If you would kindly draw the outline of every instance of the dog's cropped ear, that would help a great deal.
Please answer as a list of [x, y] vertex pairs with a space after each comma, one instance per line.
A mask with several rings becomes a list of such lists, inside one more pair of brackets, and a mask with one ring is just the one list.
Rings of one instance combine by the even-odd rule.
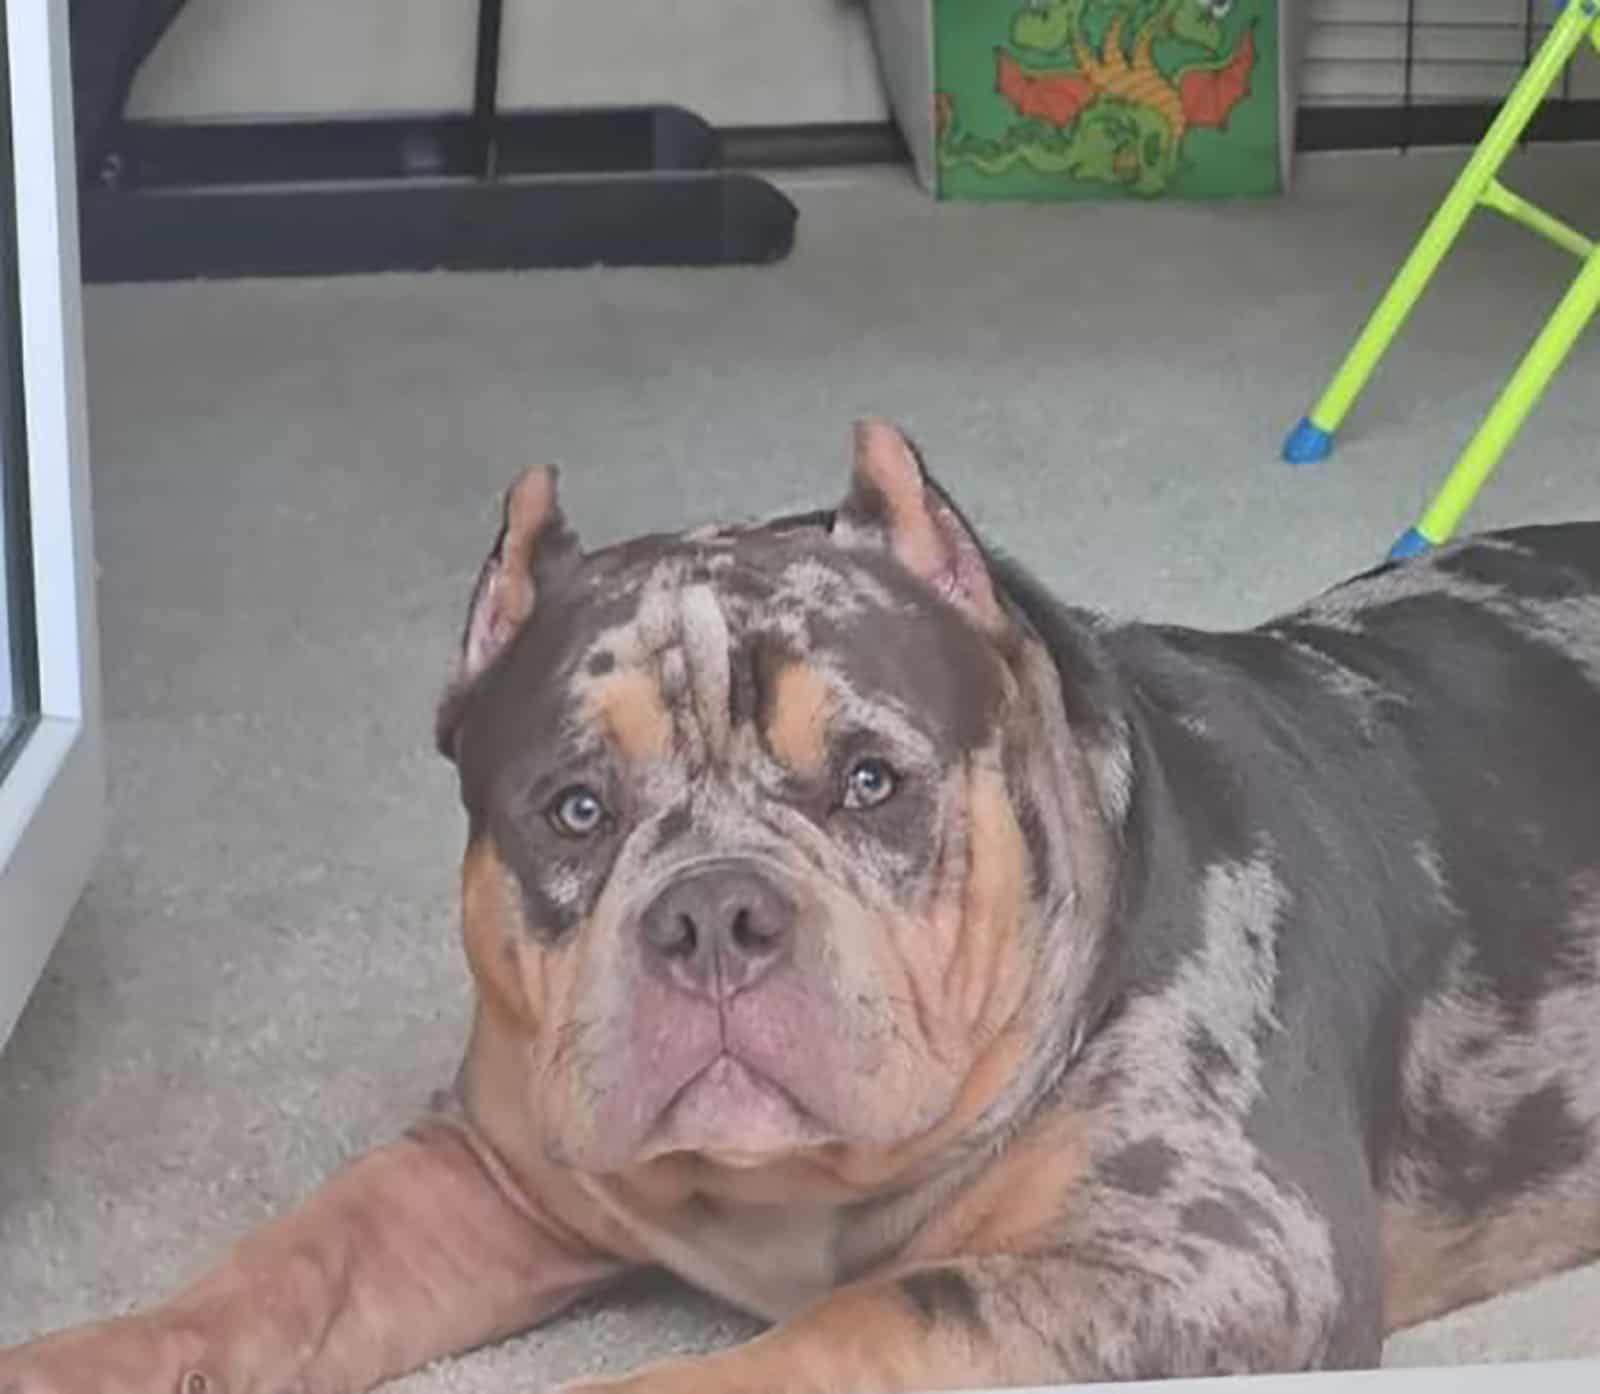
[[471, 682], [493, 661], [532, 614], [540, 583], [577, 555], [578, 541], [565, 522], [557, 500], [558, 471], [551, 465], [527, 468], [504, 494], [501, 526], [495, 542], [482, 567], [472, 597], [459, 660], [458, 682]]
[[533, 612], [539, 591], [579, 556], [579, 542], [566, 523], [557, 500], [557, 469], [551, 465], [527, 468], [504, 494], [501, 525], [493, 546], [481, 568], [472, 595], [454, 679], [438, 713], [436, 736], [441, 752], [453, 756], [455, 732], [467, 690], [504, 649]]
[[953, 503], [926, 471], [914, 446], [896, 426], [882, 420], [856, 422], [850, 493], [835, 514], [834, 537], [843, 546], [886, 551], [989, 634], [997, 634], [1006, 628], [1006, 618], [980, 543]]

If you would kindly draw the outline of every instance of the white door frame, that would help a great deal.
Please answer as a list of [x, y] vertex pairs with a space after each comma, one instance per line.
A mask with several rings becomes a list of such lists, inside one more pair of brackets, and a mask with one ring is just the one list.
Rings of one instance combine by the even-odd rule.
[[77, 209], [66, 0], [4, 0], [7, 30], [28, 476], [41, 716], [9, 771], [0, 778], [0, 1046], [9, 1035], [85, 882], [99, 847], [104, 809], [103, 759], [82, 341]]

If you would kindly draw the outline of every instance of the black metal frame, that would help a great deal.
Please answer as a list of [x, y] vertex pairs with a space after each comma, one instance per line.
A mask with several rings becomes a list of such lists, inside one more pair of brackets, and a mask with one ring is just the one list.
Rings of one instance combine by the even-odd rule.
[[27, 437], [22, 362], [16, 211], [6, 17], [0, 8], [0, 496], [0, 550], [6, 578], [7, 627], [12, 675], [12, 718], [0, 722], [0, 779], [4, 776], [39, 716], [40, 694], [29, 502]]
[[[759, 176], [723, 169], [717, 135], [704, 121], [679, 107], [659, 106], [506, 113], [498, 107], [503, 0], [479, 0], [472, 107], [461, 113], [311, 121], [225, 122], [131, 121], [121, 114], [145, 46], [126, 68], [112, 118], [80, 149], [83, 272], [89, 282], [241, 276], [316, 275], [415, 269], [504, 269], [551, 266], [762, 263], [781, 259], [792, 249], [797, 211], [784, 195]], [[185, 0], [130, 0], [154, 16], [134, 36], [159, 35]]]
[[127, 121], [117, 125], [113, 144], [98, 157], [99, 175], [88, 187], [118, 191], [412, 179], [492, 179], [499, 176], [715, 170], [720, 148], [716, 133], [701, 119], [677, 107], [622, 108], [480, 116], [475, 114], [251, 121]]
[[[1304, 151], [1407, 149], [1444, 146], [1474, 146], [1482, 139], [1499, 109], [1497, 104], [1467, 103], [1459, 104], [1425, 104], [1397, 107], [1337, 106], [1302, 108], [1298, 117], [1296, 146]], [[1600, 101], [1565, 99], [1545, 103], [1522, 135], [1525, 142], [1540, 143], [1600, 140]]]
[[[186, 0], [115, 0], [129, 51], [114, 65], [119, 86], [94, 106], [111, 114], [87, 127], [81, 150], [84, 273], [92, 281], [319, 274], [431, 268], [478, 269], [605, 264], [726, 264], [777, 261], [792, 248], [796, 210], [772, 184], [743, 170], [906, 161], [906, 144], [891, 122], [715, 128], [686, 110], [668, 106], [507, 113], [498, 106], [504, 0], [479, 0], [471, 108], [462, 112], [328, 120], [224, 122], [130, 121], [121, 115], [135, 72]], [[1433, 105], [1415, 99], [1415, 0], [1409, 0], [1403, 98], [1399, 105], [1311, 107], [1299, 112], [1297, 145], [1309, 151], [1468, 145], [1478, 142], [1498, 108], [1493, 102]], [[1547, 102], [1524, 137], [1532, 142], [1600, 139], [1600, 100]], [[1533, 52], [1537, 0], [1527, 0], [1523, 48]], [[110, 0], [74, 0], [74, 19]]]
[[[1298, 117], [1297, 147], [1307, 151], [1385, 149], [1477, 145], [1500, 108], [1500, 102], [1433, 103], [1420, 100], [1416, 91], [1418, 19], [1418, 0], [1407, 0], [1400, 104], [1387, 106], [1343, 105], [1303, 108]], [[1556, 99], [1545, 102], [1525, 132], [1524, 141], [1533, 143], [1600, 140], [1600, 100], [1573, 98], [1570, 66]], [[1464, 21], [1454, 27], [1462, 29], [1520, 28], [1523, 67], [1531, 61], [1540, 38], [1540, 8], [1549, 14], [1549, 0], [1524, 0], [1521, 21], [1492, 25]]]

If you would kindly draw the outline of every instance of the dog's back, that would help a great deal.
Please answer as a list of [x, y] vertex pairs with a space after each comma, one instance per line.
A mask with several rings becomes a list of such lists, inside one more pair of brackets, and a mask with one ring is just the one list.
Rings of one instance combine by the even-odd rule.
[[[1344, 793], [1343, 828], [1320, 847], [1325, 875], [1370, 878], [1346, 903], [1382, 907], [1384, 923], [1366, 931], [1348, 923], [1316, 926], [1332, 943], [1298, 946], [1316, 967], [1311, 990], [1337, 1014], [1341, 996], [1353, 1004], [1367, 1040], [1350, 1064], [1366, 1076], [1369, 1148], [1382, 1196], [1386, 1325], [1400, 1327], [1600, 1254], [1600, 524], [1526, 528], [1470, 540], [1401, 567], [1380, 567], [1243, 639], [1247, 646], [1269, 639], [1278, 652], [1254, 661], [1302, 669], [1292, 733], [1318, 767], [1319, 798], [1333, 785]], [[1319, 705], [1302, 682], [1308, 672], [1330, 700]], [[1366, 844], [1341, 861], [1351, 829]]]
[[1408, 980], [1410, 1013], [1401, 1021], [1394, 1115], [1383, 1156], [1389, 1321], [1401, 1326], [1600, 1253], [1600, 526], [1577, 524], [1506, 532], [1453, 547], [1418, 565], [1381, 570], [1330, 593], [1287, 625], [1301, 640], [1347, 662], [1351, 638], [1379, 651], [1385, 671], [1368, 694], [1404, 743], [1393, 753], [1433, 810], [1431, 834], [1393, 848], [1395, 857], [1414, 857], [1435, 888], [1436, 913], [1398, 929], [1419, 939], [1392, 949]]

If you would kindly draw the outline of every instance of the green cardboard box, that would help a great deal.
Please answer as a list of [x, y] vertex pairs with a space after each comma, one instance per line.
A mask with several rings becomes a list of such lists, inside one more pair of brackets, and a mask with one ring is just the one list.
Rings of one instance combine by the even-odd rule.
[[925, 187], [941, 198], [976, 200], [1063, 200], [1122, 196], [1196, 198], [1277, 194], [1287, 188], [1292, 165], [1301, 15], [1306, 0], [871, 0], [869, 10], [890, 100]]

